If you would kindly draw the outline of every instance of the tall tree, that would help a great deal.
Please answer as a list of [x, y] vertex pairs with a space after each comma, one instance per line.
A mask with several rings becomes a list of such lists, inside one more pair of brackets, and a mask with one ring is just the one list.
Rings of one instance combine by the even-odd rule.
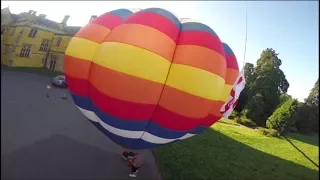
[[317, 80], [314, 86], [311, 90], [308, 97], [305, 99], [305, 103], [304, 103], [299, 107], [297, 115], [294, 118], [296, 122], [296, 126], [299, 131], [305, 133], [309, 134], [310, 133], [318, 133], [319, 131], [319, 81]]
[[305, 101], [306, 104], [310, 106], [318, 106], [319, 104], [319, 79], [317, 79], [317, 80], [310, 92], [309, 95]]
[[247, 103], [250, 92], [250, 88], [254, 79], [254, 65], [251, 63], [246, 63], [243, 70], [244, 70], [244, 73], [246, 84], [245, 88], [243, 90], [240, 95], [238, 103], [235, 109], [235, 111], [240, 112], [242, 111]]
[[[289, 84], [283, 72], [280, 68], [282, 61], [278, 58], [278, 54], [272, 48], [268, 48], [262, 52], [260, 57], [257, 62], [256, 66], [251, 74], [252, 82], [249, 86], [248, 101], [246, 105], [246, 116], [251, 119], [255, 121], [259, 125], [264, 126], [267, 119], [273, 112], [280, 103], [280, 95], [286, 93], [289, 87]], [[258, 104], [255, 103], [259, 100]]]

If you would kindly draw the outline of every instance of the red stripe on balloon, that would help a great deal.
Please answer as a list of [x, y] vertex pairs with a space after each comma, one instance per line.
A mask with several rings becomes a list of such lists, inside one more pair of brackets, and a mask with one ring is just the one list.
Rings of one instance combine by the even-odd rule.
[[190, 118], [176, 114], [160, 106], [158, 106], [152, 118], [152, 121], [163, 127], [167, 128], [171, 130], [182, 131], [190, 130], [200, 125], [201, 126], [210, 127], [214, 122], [218, 121], [221, 117], [216, 116], [212, 115], [208, 115], [207, 117], [201, 118]]
[[68, 85], [69, 90], [73, 93], [77, 95], [82, 96], [88, 97], [89, 93], [88, 94], [89, 85], [88, 81], [86, 79], [76, 78], [71, 75], [70, 75], [67, 73], [65, 73], [66, 79], [66, 81]]
[[213, 50], [224, 56], [225, 54], [222, 44], [219, 38], [210, 34], [206, 32], [198, 31], [185, 31], [180, 33], [178, 43], [176, 44], [181, 45], [196, 45], [208, 48]]
[[148, 26], [158, 30], [170, 37], [174, 42], [177, 42], [177, 38], [179, 33], [179, 29], [177, 27], [172, 21], [165, 17], [159, 14], [154, 13], [150, 12], [139, 12], [141, 13], [136, 13], [128, 17], [128, 19], [124, 22], [127, 24], [139, 24]]
[[124, 21], [121, 17], [114, 15], [110, 13], [105, 13], [107, 14], [104, 14], [92, 20], [90, 23], [94, 24], [98, 24], [108, 28], [111, 29], [112, 29], [120, 24]]
[[239, 69], [236, 57], [233, 55], [226, 54], [225, 56], [226, 58], [227, 64], [227, 68], [231, 68], [234, 69], [239, 70]]
[[141, 104], [135, 103], [121, 100], [113, 98], [104, 94], [98, 90], [93, 86], [90, 86], [90, 98], [93, 103], [101, 110], [107, 114], [123, 119], [130, 120], [136, 120], [147, 121], [152, 118], [151, 117], [156, 106], [157, 105]]

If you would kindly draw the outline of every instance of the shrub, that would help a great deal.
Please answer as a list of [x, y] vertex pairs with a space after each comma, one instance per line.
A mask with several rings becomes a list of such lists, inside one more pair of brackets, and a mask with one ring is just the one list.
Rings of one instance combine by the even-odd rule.
[[249, 119], [243, 116], [241, 117], [237, 117], [233, 120], [236, 122], [242, 125], [249, 127], [256, 127], [257, 125], [256, 123]]
[[276, 129], [281, 132], [286, 130], [287, 128], [292, 126], [294, 122], [292, 122], [292, 118], [296, 112], [298, 103], [298, 101], [294, 99], [289, 99], [291, 100], [288, 100], [275, 110], [273, 114], [269, 117], [266, 123], [266, 126], [271, 129]]
[[260, 128], [262, 127], [256, 129], [256, 131], [260, 134], [265, 135], [263, 136], [274, 137], [279, 137], [280, 135], [278, 131], [274, 129]]
[[228, 118], [228, 119], [232, 119], [233, 120], [240, 115], [240, 113], [236, 111], [233, 111], [229, 117]]

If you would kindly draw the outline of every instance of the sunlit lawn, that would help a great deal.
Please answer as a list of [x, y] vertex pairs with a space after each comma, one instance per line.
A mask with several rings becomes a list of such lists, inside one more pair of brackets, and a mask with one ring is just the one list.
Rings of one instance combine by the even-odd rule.
[[[318, 179], [318, 169], [302, 155], [283, 138], [267, 137], [261, 135], [249, 128], [222, 123], [216, 123], [213, 128], [196, 136], [184, 141], [159, 148], [155, 150], [160, 168], [166, 180], [175, 179], [189, 179], [198, 180], [203, 179], [226, 180], [277, 180], [314, 180]], [[292, 134], [290, 136], [294, 144], [307, 154], [312, 160], [319, 164], [318, 151], [318, 138]]]

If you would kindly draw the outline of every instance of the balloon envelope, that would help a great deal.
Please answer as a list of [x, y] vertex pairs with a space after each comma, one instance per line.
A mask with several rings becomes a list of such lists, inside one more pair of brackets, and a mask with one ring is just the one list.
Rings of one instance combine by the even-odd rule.
[[233, 67], [227, 65], [224, 46], [215, 32], [209, 26], [191, 20], [180, 22], [178, 18], [167, 10], [156, 8], [150, 8], [133, 13], [129, 10], [123, 9], [115, 10], [102, 15], [93, 20], [79, 31], [71, 40], [66, 51], [64, 69], [70, 92], [75, 104], [86, 117], [99, 129], [117, 144], [132, 149], [148, 149], [191, 137], [210, 127], [213, 123], [221, 118], [220, 109], [225, 101], [225, 94], [231, 93], [224, 83], [232, 83], [235, 72], [229, 77], [228, 73]]

